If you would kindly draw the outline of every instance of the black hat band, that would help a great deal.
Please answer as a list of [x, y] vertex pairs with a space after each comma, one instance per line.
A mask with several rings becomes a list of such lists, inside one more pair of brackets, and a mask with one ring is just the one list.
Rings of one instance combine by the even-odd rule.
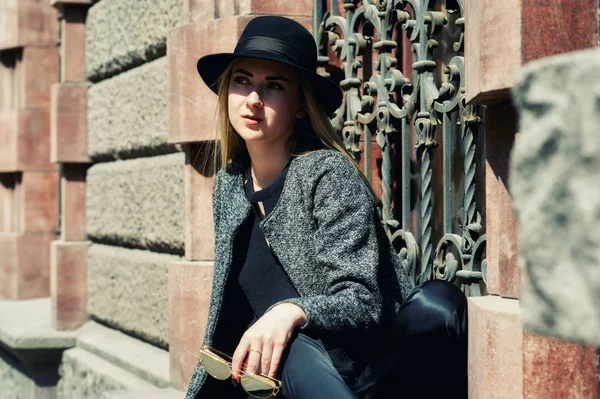
[[310, 70], [315, 70], [317, 66], [306, 66], [307, 56], [285, 42], [271, 37], [260, 36], [256, 36], [240, 41], [235, 49], [234, 54], [240, 55], [244, 55], [245, 52], [251, 52], [255, 51], [263, 53], [272, 53], [289, 60], [289, 63], [294, 64], [299, 67]]

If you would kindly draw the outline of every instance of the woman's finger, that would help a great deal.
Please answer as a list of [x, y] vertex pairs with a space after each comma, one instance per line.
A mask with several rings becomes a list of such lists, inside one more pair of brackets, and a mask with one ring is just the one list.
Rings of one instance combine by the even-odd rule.
[[261, 357], [260, 372], [263, 374], [268, 375], [270, 369], [272, 353], [273, 353], [273, 345], [270, 343], [263, 345], [263, 352]]
[[257, 374], [259, 370], [261, 357], [263, 352], [259, 349], [254, 348], [249, 351], [248, 355], [248, 359], [245, 371], [248, 373], [253, 374]]
[[240, 380], [240, 373], [244, 359], [246, 358], [247, 354], [250, 349], [250, 346], [244, 338], [244, 336], [238, 345], [233, 355], [232, 360], [232, 380], [239, 384]]
[[276, 343], [273, 347], [273, 351], [271, 357], [269, 371], [267, 375], [272, 378], [276, 378], [277, 373], [280, 365], [282, 355], [285, 348], [286, 344]]

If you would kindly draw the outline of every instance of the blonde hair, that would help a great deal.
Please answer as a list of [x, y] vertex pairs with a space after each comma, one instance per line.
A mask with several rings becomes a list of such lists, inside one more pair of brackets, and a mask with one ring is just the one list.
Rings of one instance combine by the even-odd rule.
[[[228, 97], [229, 85], [235, 61], [220, 75], [218, 82], [218, 96], [215, 127], [218, 144], [215, 150], [213, 164], [215, 168], [215, 172], [237, 156], [247, 153], [245, 143], [232, 126], [228, 115]], [[358, 164], [345, 149], [341, 138], [335, 131], [325, 110], [316, 100], [311, 83], [299, 73], [299, 84], [311, 126], [317, 138], [328, 148], [337, 151], [349, 160], [369, 189], [375, 199], [378, 199], [368, 179]], [[292, 153], [296, 142], [291, 142], [292, 155], [301, 155]], [[295, 132], [295, 134], [303, 134], [303, 132]]]

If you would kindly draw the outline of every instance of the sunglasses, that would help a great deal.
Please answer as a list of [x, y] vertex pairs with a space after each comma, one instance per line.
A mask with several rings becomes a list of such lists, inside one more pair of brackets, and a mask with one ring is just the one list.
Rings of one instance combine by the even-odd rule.
[[[251, 396], [257, 398], [264, 399], [276, 396], [280, 390], [281, 382], [273, 378], [260, 374], [252, 374], [241, 371], [241, 386]], [[207, 346], [203, 346], [200, 350], [201, 367], [210, 375], [215, 378], [221, 380], [225, 380], [232, 375], [232, 368], [231, 357]]]

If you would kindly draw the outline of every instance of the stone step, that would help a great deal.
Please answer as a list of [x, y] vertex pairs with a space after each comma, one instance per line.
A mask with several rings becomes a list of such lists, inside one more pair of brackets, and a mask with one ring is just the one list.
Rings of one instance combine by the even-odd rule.
[[185, 396], [185, 392], [176, 390], [172, 388], [161, 389], [157, 388], [150, 390], [117, 390], [104, 393], [101, 397], [101, 399], [183, 399]]
[[77, 338], [77, 347], [97, 356], [117, 367], [156, 387], [165, 388], [169, 386], [169, 353], [163, 350], [122, 333], [92, 321], [91, 320]]
[[128, 389], [139, 390], [150, 390], [155, 388], [152, 384], [132, 374], [120, 367], [82, 348], [77, 347], [64, 351], [61, 372], [62, 377], [58, 384], [57, 388], [58, 398], [65, 399], [100, 399], [105, 392]]

